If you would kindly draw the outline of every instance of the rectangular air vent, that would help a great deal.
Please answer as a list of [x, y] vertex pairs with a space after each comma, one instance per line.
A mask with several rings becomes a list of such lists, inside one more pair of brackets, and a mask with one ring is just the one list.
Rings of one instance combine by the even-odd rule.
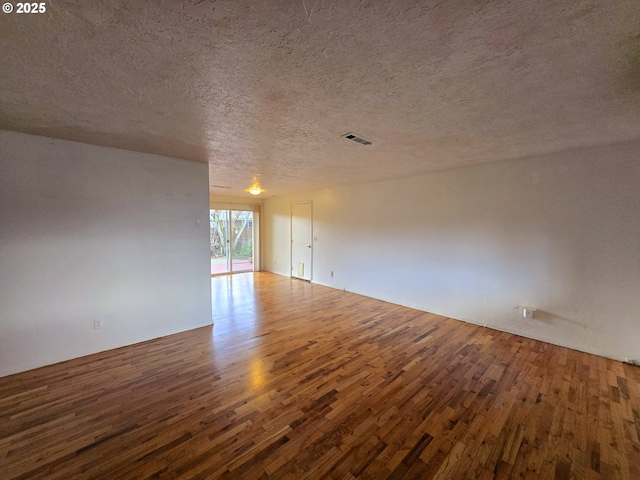
[[372, 142], [366, 139], [359, 135], [352, 132], [342, 135], [343, 139], [344, 138], [354, 141], [363, 145], [372, 145]]
[[230, 189], [232, 187], [228, 186], [212, 185], [211, 184], [211, 188]]

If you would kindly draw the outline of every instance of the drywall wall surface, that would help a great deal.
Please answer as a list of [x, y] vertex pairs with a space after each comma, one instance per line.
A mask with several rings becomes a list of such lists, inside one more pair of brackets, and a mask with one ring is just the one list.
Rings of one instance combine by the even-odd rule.
[[[314, 216], [313, 282], [499, 329], [612, 358], [640, 358], [640, 141], [444, 171], [417, 177], [326, 190], [302, 195], [267, 199], [264, 206], [265, 232], [264, 269], [289, 276], [289, 215], [291, 202], [312, 199]], [[537, 307], [534, 320], [521, 319], [520, 304]]]
[[[208, 212], [209, 199], [207, 165], [157, 156], [9, 132], [0, 130], [0, 376], [205, 325], [211, 324]], [[102, 323], [102, 329], [94, 329], [94, 319]]]
[[254, 196], [248, 197], [226, 196], [220, 195], [210, 195], [210, 202], [211, 208], [215, 208], [215, 206], [224, 205], [228, 206], [228, 208], [232, 208], [236, 205], [242, 206], [259, 205], [263, 205], [264, 201], [263, 197], [256, 197]]

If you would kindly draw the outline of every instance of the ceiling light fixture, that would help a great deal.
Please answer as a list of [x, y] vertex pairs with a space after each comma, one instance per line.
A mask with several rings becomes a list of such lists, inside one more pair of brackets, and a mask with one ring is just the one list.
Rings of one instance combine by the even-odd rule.
[[252, 195], [260, 195], [263, 191], [259, 183], [259, 174], [254, 174], [253, 177], [251, 187], [246, 191]]

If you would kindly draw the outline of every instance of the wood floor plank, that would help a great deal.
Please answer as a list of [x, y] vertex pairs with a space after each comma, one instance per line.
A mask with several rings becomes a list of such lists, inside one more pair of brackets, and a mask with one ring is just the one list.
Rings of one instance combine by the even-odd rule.
[[215, 327], [202, 328], [14, 375], [0, 378], [0, 477], [4, 479], [226, 478], [243, 479], [325, 478], [350, 480], [362, 478], [477, 479], [531, 478], [640, 479], [640, 368], [479, 326], [268, 273], [252, 273], [212, 279]]

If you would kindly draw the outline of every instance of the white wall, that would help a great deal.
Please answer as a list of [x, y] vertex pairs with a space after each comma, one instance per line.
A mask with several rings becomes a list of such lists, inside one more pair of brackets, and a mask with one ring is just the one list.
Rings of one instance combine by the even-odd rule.
[[[534, 338], [617, 359], [640, 358], [640, 141], [439, 172], [418, 177], [327, 190], [303, 195], [265, 200], [264, 269], [289, 276], [290, 203], [312, 199], [314, 215], [314, 282]], [[538, 308], [535, 320], [524, 320], [514, 307], [528, 303]]]
[[232, 196], [214, 195], [210, 195], [210, 202], [211, 208], [218, 207], [222, 205], [226, 208], [233, 209], [236, 205], [240, 206], [244, 206], [263, 205], [264, 201], [262, 197], [238, 197]]
[[[211, 324], [208, 213], [208, 165], [180, 160], [9, 132], [0, 132], [0, 376], [201, 326]], [[94, 319], [102, 319], [103, 329], [93, 330]], [[196, 218], [201, 218], [201, 227], [196, 226]]]

